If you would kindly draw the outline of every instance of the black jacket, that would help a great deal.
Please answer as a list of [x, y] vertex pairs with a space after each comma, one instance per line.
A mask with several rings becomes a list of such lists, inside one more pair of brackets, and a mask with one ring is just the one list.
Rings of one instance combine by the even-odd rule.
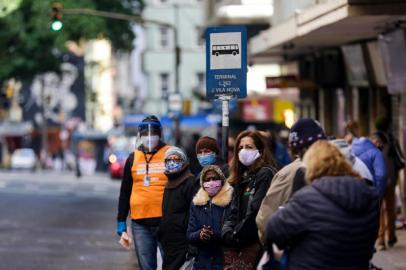
[[288, 266], [290, 270], [322, 269], [341, 270], [361, 270], [368, 269], [368, 264], [373, 255], [374, 245], [378, 231], [379, 213], [379, 197], [375, 190], [368, 186], [365, 181], [347, 177], [323, 177], [312, 184], [298, 191], [286, 205], [275, 213], [268, 222], [267, 229], [268, 245], [274, 243], [281, 249], [288, 249]]
[[189, 210], [194, 195], [195, 185], [194, 177], [187, 165], [181, 172], [173, 174], [167, 174], [168, 178], [168, 182], [164, 190], [162, 210], [163, 214], [158, 232], [158, 236], [159, 240], [162, 245], [164, 253], [163, 262], [163, 269], [178, 269], [182, 265], [186, 258], [186, 254], [188, 249], [188, 242], [186, 236], [189, 218]]
[[234, 190], [233, 199], [231, 203], [231, 212], [224, 224], [222, 231], [222, 236], [225, 244], [234, 247], [244, 247], [255, 243], [259, 243], [258, 230], [255, 220], [262, 201], [271, 183], [271, 182], [276, 170], [268, 167], [263, 167], [254, 172], [246, 172], [243, 176], [241, 181], [234, 186]]

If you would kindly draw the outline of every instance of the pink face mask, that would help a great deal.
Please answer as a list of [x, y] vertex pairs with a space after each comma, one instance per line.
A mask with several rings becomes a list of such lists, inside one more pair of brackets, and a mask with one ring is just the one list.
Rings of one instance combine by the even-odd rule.
[[222, 180], [214, 180], [207, 182], [203, 183], [204, 190], [205, 189], [208, 193], [211, 198], [212, 197], [216, 195], [220, 190], [222, 187]]

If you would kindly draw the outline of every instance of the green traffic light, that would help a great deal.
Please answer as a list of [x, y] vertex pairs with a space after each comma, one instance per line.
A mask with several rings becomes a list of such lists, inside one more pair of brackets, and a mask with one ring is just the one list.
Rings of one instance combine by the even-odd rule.
[[60, 31], [62, 29], [63, 25], [63, 23], [61, 21], [57, 20], [56, 19], [53, 23], [52, 21], [51, 28], [54, 31]]

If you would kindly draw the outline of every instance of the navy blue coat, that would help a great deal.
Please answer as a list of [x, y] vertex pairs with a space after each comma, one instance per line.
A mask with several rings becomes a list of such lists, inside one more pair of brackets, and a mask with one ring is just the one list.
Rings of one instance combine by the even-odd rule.
[[[200, 270], [223, 270], [222, 254], [222, 245], [221, 232], [223, 223], [229, 212], [233, 189], [230, 185], [226, 182], [218, 194], [210, 200], [210, 199], [206, 191], [202, 187], [198, 192], [194, 198], [190, 209], [189, 222], [187, 232], [187, 238], [189, 242], [197, 247], [198, 252], [193, 269]], [[213, 230], [214, 234], [212, 238], [209, 242], [204, 242], [200, 240], [200, 232], [204, 225], [210, 226]]]
[[267, 225], [268, 246], [274, 243], [281, 249], [289, 248], [288, 255], [288, 270], [312, 270], [317, 269], [340, 270], [362, 270], [367, 269], [374, 250], [374, 244], [378, 233], [379, 211], [379, 198], [376, 190], [368, 186], [365, 181], [346, 176], [338, 176], [336, 177], [323, 177], [315, 181], [310, 185], [296, 192], [288, 203], [272, 215]]

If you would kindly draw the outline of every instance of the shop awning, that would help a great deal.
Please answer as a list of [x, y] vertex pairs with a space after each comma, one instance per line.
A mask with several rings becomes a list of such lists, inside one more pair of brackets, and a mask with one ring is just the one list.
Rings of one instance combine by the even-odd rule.
[[337, 0], [323, 3], [297, 13], [290, 19], [267, 30], [252, 38], [249, 45], [250, 54], [254, 56], [264, 56], [279, 57], [303, 53], [310, 51], [317, 47], [326, 47], [337, 46], [361, 40], [376, 39], [378, 35], [385, 31], [390, 27], [395, 25], [398, 21], [406, 20], [406, 5], [405, 1], [387, 0], [364, 1], [358, 0]]
[[85, 140], [107, 140], [108, 134], [106, 133], [101, 132], [92, 130], [86, 130], [88, 131], [79, 132], [77, 131], [72, 134], [72, 140], [76, 141]]
[[[200, 128], [204, 129], [205, 128], [217, 125], [221, 121], [221, 117], [218, 115], [214, 115], [208, 114], [210, 115], [197, 115], [185, 116], [181, 117], [180, 121], [180, 125], [181, 129], [185, 129], [192, 128], [190, 129]], [[124, 118], [124, 128], [137, 128], [140, 123], [145, 116], [146, 115], [138, 114], [136, 115], [126, 115]], [[160, 118], [161, 124], [165, 127], [171, 127], [173, 124], [173, 120], [170, 118], [165, 116]]]

